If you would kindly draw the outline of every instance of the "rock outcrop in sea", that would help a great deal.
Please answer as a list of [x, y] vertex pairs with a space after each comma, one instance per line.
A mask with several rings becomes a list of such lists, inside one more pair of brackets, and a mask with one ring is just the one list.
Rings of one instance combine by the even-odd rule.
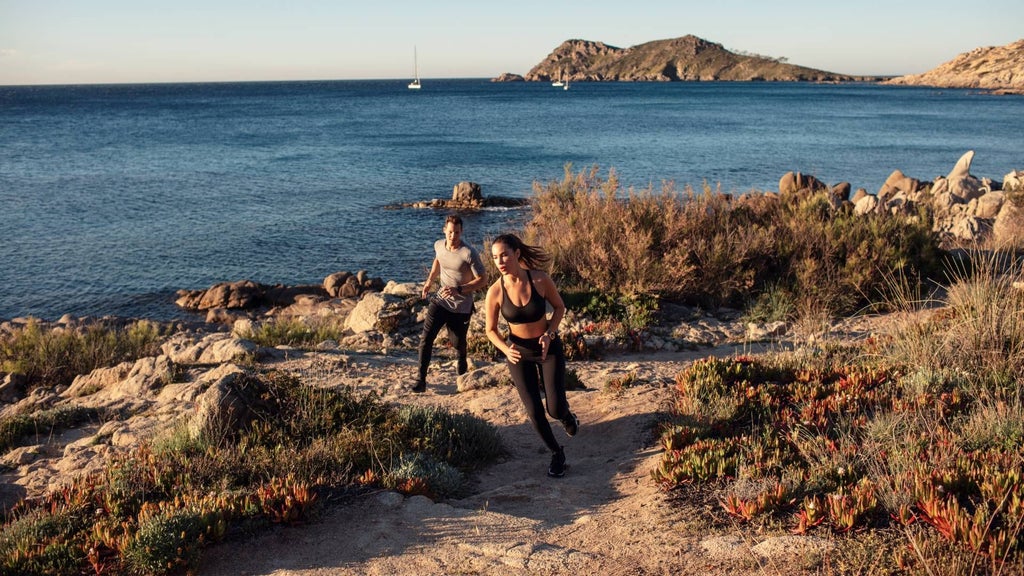
[[437, 198], [393, 205], [388, 208], [433, 208], [455, 210], [476, 210], [491, 207], [519, 207], [529, 205], [529, 200], [522, 198], [512, 198], [496, 196], [484, 197], [481, 185], [475, 182], [467, 181], [461, 181], [453, 187], [451, 199]]
[[[734, 53], [717, 44], [692, 35], [679, 38], [653, 41], [626, 48], [621, 48], [594, 41], [575, 39], [565, 41], [523, 77], [527, 81], [567, 80], [572, 82], [585, 81], [795, 81], [834, 82], [876, 79], [845, 75], [789, 64], [782, 58], [775, 58], [759, 55]], [[510, 81], [517, 78], [507, 72], [493, 81]]]

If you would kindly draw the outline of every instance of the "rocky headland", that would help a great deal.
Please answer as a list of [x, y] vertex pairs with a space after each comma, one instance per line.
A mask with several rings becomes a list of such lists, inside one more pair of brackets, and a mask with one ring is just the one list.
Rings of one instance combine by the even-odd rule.
[[928, 86], [942, 88], [963, 88], [984, 90], [996, 93], [1017, 94], [1024, 94], [1024, 39], [1004, 46], [980, 47], [965, 53], [922, 74], [900, 76], [883, 82], [887, 84], [896, 85]]
[[626, 48], [621, 48], [594, 41], [575, 39], [565, 41], [524, 76], [508, 73], [496, 77], [492, 81], [548, 81], [557, 80], [602, 82], [608, 81], [779, 81], [838, 82], [878, 79], [833, 73], [787, 63], [784, 58], [775, 58], [759, 55], [736, 53], [725, 49], [722, 45], [691, 35], [678, 38], [653, 41]]

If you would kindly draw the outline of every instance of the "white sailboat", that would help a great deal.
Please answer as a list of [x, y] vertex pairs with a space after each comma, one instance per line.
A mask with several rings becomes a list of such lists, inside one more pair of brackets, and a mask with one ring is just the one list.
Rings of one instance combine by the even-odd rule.
[[421, 89], [421, 85], [420, 80], [418, 73], [418, 59], [416, 49], [414, 46], [414, 66], [415, 72], [414, 79], [408, 86], [409, 89]]

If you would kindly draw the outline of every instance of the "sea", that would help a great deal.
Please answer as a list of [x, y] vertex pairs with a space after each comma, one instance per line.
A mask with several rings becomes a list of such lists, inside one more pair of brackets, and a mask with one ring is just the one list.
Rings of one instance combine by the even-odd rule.
[[[796, 171], [875, 192], [895, 168], [923, 181], [947, 174], [966, 151], [975, 150], [972, 174], [997, 180], [1024, 165], [1024, 98], [955, 90], [863, 84], [751, 83], [574, 83], [568, 91], [542, 83], [493, 83], [485, 79], [423, 80], [422, 90], [407, 90], [405, 80], [38, 86], [0, 86], [0, 320], [30, 316], [52, 321], [64, 314], [177, 320], [191, 315], [174, 304], [177, 289], [204, 289], [218, 282], [248, 279], [267, 284], [318, 284], [331, 272], [366, 270], [370, 276], [403, 282], [425, 280], [447, 211], [392, 206], [450, 196], [458, 181], [478, 182], [485, 196], [529, 198], [534, 184], [560, 180], [566, 171], [596, 168], [604, 178], [614, 169], [623, 189], [710, 187], [728, 193], [774, 190], [784, 172]], [[465, 239], [486, 254], [485, 238], [523, 227], [528, 208], [464, 211]]]

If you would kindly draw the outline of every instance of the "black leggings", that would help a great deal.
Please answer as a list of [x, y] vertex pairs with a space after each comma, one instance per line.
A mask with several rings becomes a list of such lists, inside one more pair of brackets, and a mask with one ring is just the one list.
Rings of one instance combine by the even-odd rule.
[[509, 343], [521, 353], [520, 360], [515, 364], [508, 362], [509, 371], [531, 423], [546, 445], [553, 452], [559, 451], [560, 447], [545, 416], [540, 387], [543, 383], [547, 407], [547, 413], [553, 418], [563, 421], [569, 417], [570, 411], [566, 396], [565, 377], [566, 363], [561, 339], [555, 339], [550, 343], [546, 359], [541, 361], [542, 348], [537, 338], [520, 338], [514, 335], [509, 335]]
[[467, 369], [467, 335], [472, 313], [459, 313], [453, 312], [435, 302], [430, 302], [422, 330], [419, 351], [419, 382], [425, 382], [429, 364], [432, 356], [434, 342], [442, 327], [447, 327], [449, 337], [458, 354], [458, 373], [462, 374]]

